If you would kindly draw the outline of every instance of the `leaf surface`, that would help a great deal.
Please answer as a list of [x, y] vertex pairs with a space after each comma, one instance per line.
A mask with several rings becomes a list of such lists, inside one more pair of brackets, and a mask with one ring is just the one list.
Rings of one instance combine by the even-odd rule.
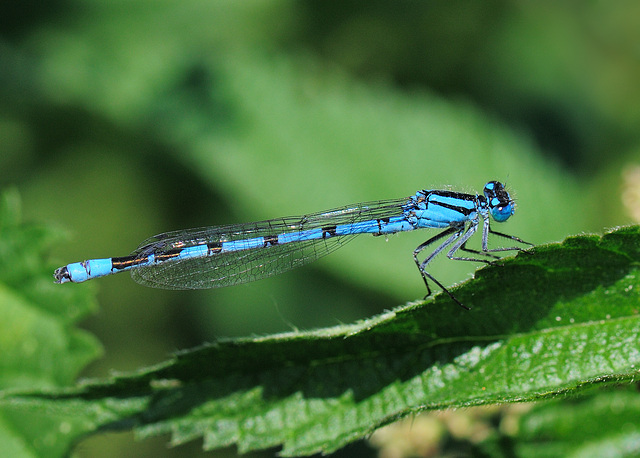
[[545, 245], [477, 271], [476, 278], [455, 289], [456, 296], [473, 310], [464, 312], [443, 293], [428, 301], [410, 304], [358, 323], [308, 332], [296, 332], [257, 338], [223, 340], [177, 354], [171, 361], [133, 374], [119, 376], [107, 381], [92, 381], [76, 389], [4, 396], [0, 403], [81, 418], [101, 429], [126, 429], [134, 427], [141, 438], [170, 432], [172, 445], [203, 437], [206, 450], [236, 443], [242, 452], [282, 445], [284, 454], [291, 456], [333, 451], [398, 418], [424, 410], [544, 399], [578, 393], [586, 388], [608, 383], [633, 381], [640, 363], [638, 289], [639, 229], [635, 227], [618, 229], [601, 237], [593, 235], [572, 237], [559, 244]]

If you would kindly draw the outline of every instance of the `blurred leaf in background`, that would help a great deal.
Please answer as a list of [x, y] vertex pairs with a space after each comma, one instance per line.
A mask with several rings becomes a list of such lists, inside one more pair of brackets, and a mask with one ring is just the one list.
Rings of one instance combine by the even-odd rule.
[[[95, 338], [87, 332], [76, 328], [77, 322], [97, 308], [91, 288], [62, 291], [46, 279], [44, 273], [51, 269], [51, 264], [43, 263], [43, 252], [61, 238], [61, 234], [36, 224], [22, 224], [20, 199], [16, 190], [0, 192], [0, 391], [4, 394], [13, 390], [49, 390], [71, 386], [86, 365], [101, 355], [101, 347]], [[9, 402], [0, 408], [0, 447], [4, 456], [41, 456], [45, 454], [60, 455], [68, 450], [80, 430], [77, 422], [71, 415], [34, 416], [29, 409], [12, 409]], [[57, 431], [51, 435], [43, 432]]]
[[[60, 264], [88, 258], [125, 255], [147, 236], [169, 230], [301, 214], [361, 201], [409, 196], [419, 189], [448, 187], [474, 193], [490, 179], [504, 180], [517, 198], [518, 211], [502, 230], [536, 243], [558, 240], [567, 235], [632, 222], [640, 201], [640, 180], [634, 171], [640, 155], [640, 112], [639, 7], [635, 2], [574, 4], [567, 2], [389, 2], [187, 1], [176, 3], [66, 1], [37, 5], [25, 1], [3, 6], [0, 26], [0, 187], [15, 186], [23, 196], [25, 219], [52, 222], [69, 230], [69, 238], [51, 251]], [[112, 370], [129, 370], [161, 360], [174, 349], [194, 346], [218, 336], [232, 336], [325, 326], [365, 317], [425, 294], [410, 254], [430, 233], [379, 238], [363, 237], [315, 265], [265, 281], [218, 291], [172, 292], [143, 289], [124, 275], [99, 281], [100, 313], [84, 323], [106, 346], [106, 357], [89, 367], [86, 375], [103, 375]], [[475, 267], [440, 260], [434, 268], [445, 285], [468, 278]], [[101, 446], [117, 447], [111, 439]]]

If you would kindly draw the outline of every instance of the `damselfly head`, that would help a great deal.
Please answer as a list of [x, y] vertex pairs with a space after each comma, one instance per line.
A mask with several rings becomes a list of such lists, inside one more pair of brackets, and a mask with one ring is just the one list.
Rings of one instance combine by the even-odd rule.
[[490, 214], [496, 222], [504, 222], [515, 212], [515, 204], [506, 190], [503, 184], [497, 181], [491, 181], [486, 184], [484, 188], [484, 194], [487, 200]]

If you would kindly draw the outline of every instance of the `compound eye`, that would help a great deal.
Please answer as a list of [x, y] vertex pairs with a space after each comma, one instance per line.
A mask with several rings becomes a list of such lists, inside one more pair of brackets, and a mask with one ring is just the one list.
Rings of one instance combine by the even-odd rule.
[[514, 212], [514, 207], [510, 202], [506, 205], [494, 206], [490, 209], [491, 214], [493, 218], [496, 222], [503, 222], [507, 220]]

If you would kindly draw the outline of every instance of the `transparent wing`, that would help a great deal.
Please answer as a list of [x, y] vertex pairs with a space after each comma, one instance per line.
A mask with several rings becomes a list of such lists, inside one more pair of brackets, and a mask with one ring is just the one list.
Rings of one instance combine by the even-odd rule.
[[[320, 239], [296, 241], [227, 252], [221, 252], [197, 258], [173, 259], [133, 268], [130, 273], [135, 281], [146, 286], [168, 289], [202, 289], [229, 286], [253, 281], [281, 273], [308, 263], [328, 254], [354, 238], [355, 234]], [[164, 233], [145, 240], [133, 254], [138, 259], [143, 260], [152, 254], [157, 256], [172, 253], [187, 247], [250, 239], [258, 237], [275, 237], [282, 234], [295, 234], [314, 229], [350, 224], [402, 215], [409, 198], [359, 204], [297, 217], [288, 217], [258, 222]]]

